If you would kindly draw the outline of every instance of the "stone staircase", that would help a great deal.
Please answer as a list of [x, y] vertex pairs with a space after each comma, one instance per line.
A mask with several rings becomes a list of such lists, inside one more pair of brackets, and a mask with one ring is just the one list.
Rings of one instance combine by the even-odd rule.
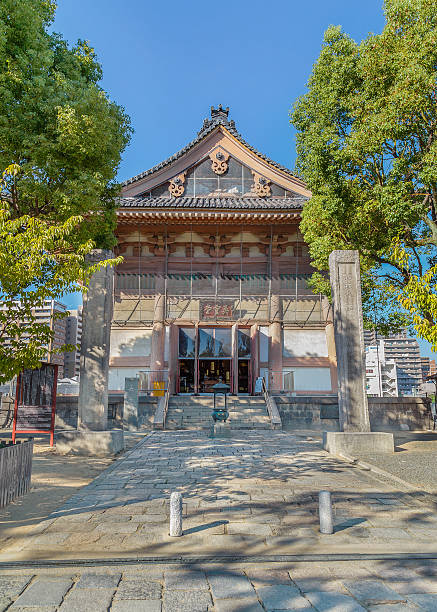
[[[170, 396], [165, 429], [170, 430], [187, 430], [210, 429], [213, 423], [212, 417], [213, 397], [203, 396]], [[271, 424], [264, 398], [261, 396], [245, 397], [228, 397], [229, 422], [231, 430], [252, 429], [271, 429]], [[217, 400], [217, 407], [222, 407], [224, 400], [222, 395]]]

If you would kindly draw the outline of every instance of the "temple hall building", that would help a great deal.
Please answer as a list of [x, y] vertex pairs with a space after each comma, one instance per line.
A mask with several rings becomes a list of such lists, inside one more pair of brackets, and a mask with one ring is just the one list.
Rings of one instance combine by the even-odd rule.
[[168, 381], [173, 394], [207, 394], [220, 379], [230, 385], [232, 394], [252, 394], [257, 377], [264, 376], [271, 391], [307, 395], [337, 393], [337, 380], [334, 336], [329, 304], [323, 296], [313, 294], [308, 285], [311, 269], [308, 249], [299, 230], [302, 209], [311, 195], [304, 183], [291, 172], [248, 144], [238, 132], [227, 107], [212, 110], [194, 140], [173, 156], [124, 182], [117, 215], [118, 252], [125, 260], [116, 268], [110, 350], [109, 391], [123, 390], [125, 378], [138, 376], [143, 388], [159, 389]]

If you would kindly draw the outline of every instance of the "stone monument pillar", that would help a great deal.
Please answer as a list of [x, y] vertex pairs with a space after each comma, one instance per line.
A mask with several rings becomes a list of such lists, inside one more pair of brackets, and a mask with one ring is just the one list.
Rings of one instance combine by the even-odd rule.
[[337, 360], [339, 416], [340, 432], [324, 432], [324, 446], [331, 452], [352, 452], [362, 450], [369, 450], [393, 452], [393, 435], [386, 433], [370, 433], [370, 425], [366, 387], [366, 376], [360, 274], [360, 264], [358, 250], [332, 251], [329, 258], [330, 277], [333, 305], [333, 313], [334, 331]]
[[[88, 291], [84, 294], [80, 365], [80, 385], [78, 403], [78, 430], [71, 432], [61, 432], [57, 437], [57, 449], [61, 452], [73, 451], [79, 454], [100, 455], [114, 454], [123, 449], [123, 430], [108, 430], [107, 426], [109, 357], [114, 271], [112, 267], [104, 267], [93, 275], [89, 284]], [[113, 257], [113, 253], [107, 250], [95, 249], [89, 257], [90, 262], [93, 263]]]
[[334, 332], [337, 357], [339, 412], [340, 430], [345, 431], [370, 431], [370, 426], [366, 388], [364, 342], [362, 308], [359, 255], [357, 251], [333, 251], [329, 258], [331, 290], [332, 291]]
[[137, 377], [127, 377], [125, 380], [125, 387], [123, 413], [123, 424], [124, 430], [138, 431], [139, 411], [139, 382]]

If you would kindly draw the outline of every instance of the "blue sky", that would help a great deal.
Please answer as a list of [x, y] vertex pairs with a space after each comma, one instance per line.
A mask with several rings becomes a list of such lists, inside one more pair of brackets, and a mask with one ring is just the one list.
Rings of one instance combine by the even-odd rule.
[[[314, 0], [310, 3], [293, 0], [234, 0], [230, 2], [210, 2], [195, 0], [157, 2], [148, 0], [60, 0], [54, 26], [71, 44], [79, 38], [89, 40], [103, 66], [104, 75], [102, 85], [112, 99], [124, 106], [131, 117], [135, 132], [119, 168], [119, 179], [124, 180], [162, 161], [193, 139], [212, 105], [230, 106], [230, 115], [236, 122], [237, 128], [248, 142], [275, 160], [292, 168], [295, 160], [294, 132], [289, 123], [289, 111], [295, 99], [303, 93], [313, 64], [319, 55], [324, 31], [331, 24], [340, 24], [353, 38], [360, 40], [370, 32], [380, 32], [383, 26], [382, 0]], [[71, 296], [66, 302], [72, 307], [77, 304], [78, 298]], [[431, 354], [424, 345], [424, 354]]]

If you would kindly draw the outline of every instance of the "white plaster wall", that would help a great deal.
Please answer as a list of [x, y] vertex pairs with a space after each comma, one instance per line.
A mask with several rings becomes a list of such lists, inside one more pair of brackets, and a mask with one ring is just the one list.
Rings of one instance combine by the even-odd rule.
[[152, 329], [126, 329], [111, 329], [110, 356], [113, 357], [144, 357], [150, 356], [151, 350], [151, 345]]
[[283, 357], [328, 357], [328, 348], [325, 330], [289, 330], [285, 329], [283, 332]]
[[133, 378], [137, 376], [140, 369], [142, 369], [138, 367], [134, 368], [126, 368], [128, 367], [119, 368], [109, 367], [108, 386], [108, 391], [125, 390], [125, 378]]
[[284, 368], [282, 372], [293, 372], [294, 376], [294, 391], [323, 391], [332, 392], [330, 369], [321, 367], [317, 368], [305, 367], [294, 367], [292, 368]]

